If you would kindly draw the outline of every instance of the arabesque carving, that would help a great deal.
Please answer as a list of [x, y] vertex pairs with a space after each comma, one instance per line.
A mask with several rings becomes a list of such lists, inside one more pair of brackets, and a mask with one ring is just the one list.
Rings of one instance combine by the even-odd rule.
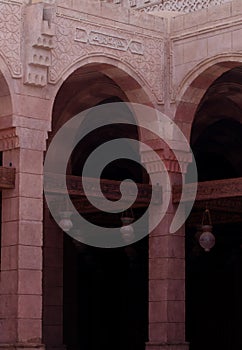
[[21, 4], [13, 2], [1, 0], [0, 3], [0, 52], [1, 56], [5, 59], [6, 63], [9, 67], [10, 70], [13, 77], [20, 77], [22, 73], [21, 60], [21, 46], [20, 48], [22, 30], [21, 29], [22, 8]]
[[91, 56], [99, 55], [113, 58], [115, 60], [121, 61], [139, 74], [146, 82], [153, 92], [159, 102], [163, 101], [163, 46], [164, 46], [163, 39], [155, 36], [141, 34], [127, 31], [104, 25], [100, 25], [90, 24], [90, 22], [78, 19], [77, 13], [71, 19], [70, 15], [65, 14], [65, 10], [59, 7], [56, 16], [56, 36], [54, 39], [54, 47], [52, 57], [52, 63], [50, 70], [49, 82], [55, 84], [63, 75], [69, 67], [82, 59]]
[[[230, 0], [115, 0], [109, 1], [111, 0], [106, 0], [108, 2], [113, 2], [114, 4], [118, 4], [122, 3], [124, 6], [144, 12], [172, 11], [184, 13], [192, 12], [207, 8], [209, 7], [224, 4]], [[105, 0], [99, 0], [104, 2]]]
[[131, 7], [133, 7], [134, 6], [141, 11], [148, 12], [171, 11], [186, 13], [200, 10], [213, 6], [220, 5], [224, 3], [228, 2], [228, 0], [192, 0], [194, 1], [188, 0], [136, 0], [136, 4]]

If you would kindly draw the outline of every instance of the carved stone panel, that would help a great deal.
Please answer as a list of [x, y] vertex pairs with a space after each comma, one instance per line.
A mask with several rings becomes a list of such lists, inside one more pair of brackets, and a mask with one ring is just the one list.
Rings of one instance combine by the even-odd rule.
[[21, 23], [22, 13], [22, 5], [18, 3], [13, 2], [6, 0], [1, 0], [0, 3], [0, 54], [4, 59], [10, 70], [13, 77], [20, 77], [22, 73], [21, 62], [21, 50], [20, 46], [21, 38], [21, 29], [22, 21]]
[[228, 0], [177, 0], [153, 0], [149, 1], [145, 0], [137, 0], [136, 4], [137, 8], [141, 9], [141, 11], [150, 12], [168, 11], [172, 11], [186, 13], [200, 10], [213, 6], [220, 5], [224, 3], [228, 2]]
[[[25, 25], [25, 69], [24, 84], [42, 87], [46, 85], [48, 80], [47, 77], [48, 73], [48, 69], [51, 64], [51, 50], [53, 45], [54, 27], [52, 22], [51, 9], [45, 8], [41, 3], [26, 8]], [[33, 23], [33, 18], [35, 18], [35, 22]]]
[[130, 26], [130, 31], [121, 29], [117, 29], [117, 27], [102, 24], [102, 19], [97, 16], [97, 21], [93, 20], [93, 24], [80, 18], [75, 11], [71, 17], [69, 12], [65, 14], [65, 9], [58, 7], [56, 15], [56, 35], [54, 38], [54, 47], [52, 57], [52, 64], [50, 68], [49, 82], [55, 84], [72, 65], [81, 60], [91, 56], [101, 56], [113, 58], [114, 63], [121, 61], [140, 75], [152, 91], [159, 103], [163, 101], [163, 63], [164, 45], [163, 40], [158, 33], [150, 34], [149, 35], [134, 33], [134, 28]]

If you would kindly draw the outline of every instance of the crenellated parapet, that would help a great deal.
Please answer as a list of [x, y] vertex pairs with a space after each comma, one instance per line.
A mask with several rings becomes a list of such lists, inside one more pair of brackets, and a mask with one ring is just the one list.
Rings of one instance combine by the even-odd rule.
[[[55, 31], [55, 27], [52, 21], [52, 15], [53, 11], [51, 7], [46, 7], [42, 2], [31, 6], [27, 6], [25, 10], [25, 24], [24, 22], [25, 30], [25, 70], [24, 83], [28, 85], [39, 86], [43, 86], [47, 85], [48, 79], [48, 70], [51, 65], [52, 58], [51, 51], [53, 48], [53, 38]], [[33, 24], [33, 18], [35, 19]]]

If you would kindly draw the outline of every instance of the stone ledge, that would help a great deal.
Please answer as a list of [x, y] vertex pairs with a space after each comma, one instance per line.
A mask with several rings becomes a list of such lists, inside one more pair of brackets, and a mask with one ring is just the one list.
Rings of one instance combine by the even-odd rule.
[[148, 342], [150, 343], [146, 343], [146, 350], [189, 350], [189, 343], [164, 343]]
[[45, 346], [44, 344], [34, 343], [14, 343], [8, 344], [4, 343], [0, 343], [0, 349], [3, 350], [19, 350], [19, 349], [23, 350], [25, 349], [30, 350], [34, 350], [38, 349], [45, 350]]

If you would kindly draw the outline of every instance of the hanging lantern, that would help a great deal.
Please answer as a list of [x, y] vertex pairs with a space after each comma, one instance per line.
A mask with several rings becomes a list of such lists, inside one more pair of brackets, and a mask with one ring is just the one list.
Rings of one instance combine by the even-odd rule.
[[202, 248], [204, 248], [205, 251], [208, 252], [212, 249], [215, 244], [215, 238], [211, 231], [212, 231], [212, 226], [210, 225], [203, 225], [202, 229], [203, 231], [199, 239], [199, 242]]
[[61, 213], [60, 211], [60, 216], [61, 220], [59, 221], [59, 225], [63, 231], [68, 232], [69, 232], [69, 231], [73, 226], [73, 224], [70, 218], [72, 214], [72, 211], [62, 211]]
[[[202, 248], [204, 248], [205, 252], [208, 252], [214, 247], [215, 243], [215, 238], [213, 234], [212, 233], [212, 225], [210, 213], [208, 209], [206, 209], [203, 215], [202, 223], [201, 228], [202, 233], [201, 234], [199, 238], [199, 243]], [[205, 224], [205, 221], [207, 217], [208, 224]]]
[[132, 242], [135, 236], [134, 234], [134, 230], [132, 225], [131, 225], [134, 220], [134, 218], [133, 217], [123, 216], [125, 217], [121, 217], [121, 220], [123, 225], [120, 229], [120, 231], [122, 235], [123, 240], [128, 244]]

